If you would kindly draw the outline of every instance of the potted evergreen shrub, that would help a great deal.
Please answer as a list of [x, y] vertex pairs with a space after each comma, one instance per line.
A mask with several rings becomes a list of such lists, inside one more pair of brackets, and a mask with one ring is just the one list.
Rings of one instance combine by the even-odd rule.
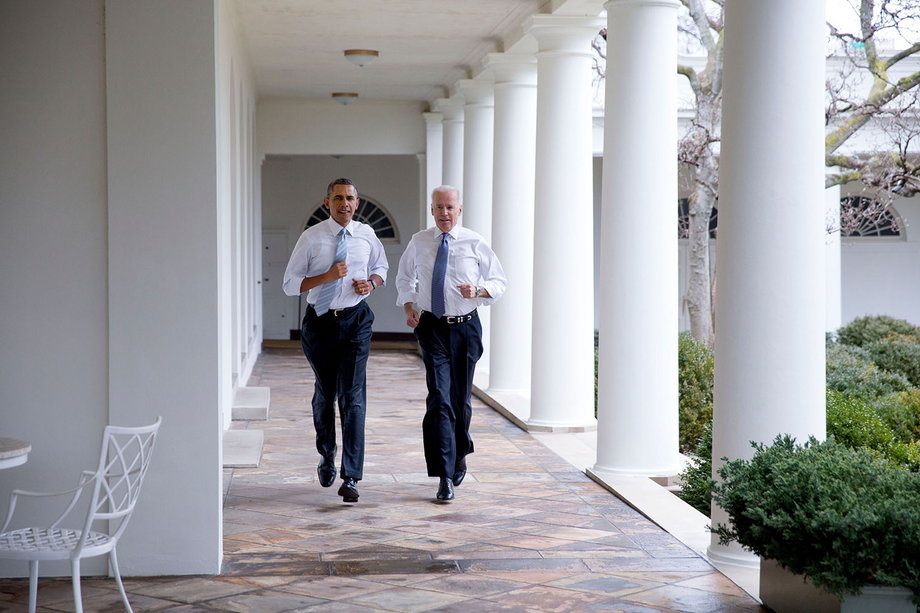
[[[818, 588], [838, 598], [839, 610], [915, 611], [920, 599], [920, 474], [898, 467], [866, 449], [851, 449], [830, 439], [821, 443], [813, 439], [799, 447], [789, 435], [777, 437], [771, 446], [756, 444], [753, 459], [727, 461], [718, 471], [721, 478], [713, 487], [713, 498], [727, 512], [731, 525], [718, 525], [715, 530], [724, 544], [733, 539], [765, 560], [770, 560]], [[853, 608], [888, 587], [895, 599], [868, 609]], [[784, 604], [767, 601], [763, 584], [760, 591], [765, 605], [782, 613]], [[796, 601], [789, 610], [818, 610], [818, 606]], [[767, 588], [767, 594], [785, 593]]]

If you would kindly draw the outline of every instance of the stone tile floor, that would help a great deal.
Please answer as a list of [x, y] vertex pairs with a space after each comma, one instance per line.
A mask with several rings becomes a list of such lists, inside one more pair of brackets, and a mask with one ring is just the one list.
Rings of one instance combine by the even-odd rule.
[[[434, 501], [438, 480], [426, 477], [420, 426], [425, 407], [424, 367], [417, 355], [408, 352], [373, 350], [369, 363], [366, 466], [358, 504], [346, 504], [336, 495], [337, 485], [326, 490], [317, 483], [309, 403], [313, 375], [297, 349], [268, 349], [260, 356], [249, 385], [271, 387], [271, 414], [268, 422], [234, 422], [234, 428], [262, 428], [266, 441], [260, 468], [225, 470], [224, 563], [222, 576], [137, 578], [125, 580], [134, 611], [193, 612], [227, 611], [244, 612], [332, 611], [336, 612], [503, 611], [531, 612], [616, 611], [752, 612], [765, 610], [703, 559], [498, 414], [475, 401], [472, 431], [476, 452], [468, 458], [469, 473], [450, 504]], [[83, 580], [85, 611], [123, 611], [114, 581], [104, 577]], [[69, 580], [44, 578], [39, 585], [39, 611], [73, 611]], [[0, 611], [27, 611], [27, 579], [0, 580]]]

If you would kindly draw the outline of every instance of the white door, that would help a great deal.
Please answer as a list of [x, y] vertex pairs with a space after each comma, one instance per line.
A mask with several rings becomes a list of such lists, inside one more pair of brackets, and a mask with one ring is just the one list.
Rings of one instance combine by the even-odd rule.
[[299, 329], [296, 311], [298, 298], [284, 295], [282, 287], [283, 276], [289, 256], [287, 232], [266, 230], [263, 234], [262, 276], [263, 280], [263, 334], [265, 339], [277, 339], [288, 340], [292, 329]]

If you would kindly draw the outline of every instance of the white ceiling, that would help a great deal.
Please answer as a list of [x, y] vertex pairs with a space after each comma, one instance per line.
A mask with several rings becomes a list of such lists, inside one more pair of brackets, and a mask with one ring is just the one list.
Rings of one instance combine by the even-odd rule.
[[[448, 96], [457, 80], [477, 76], [487, 53], [534, 45], [522, 36], [522, 22], [535, 13], [568, 13], [601, 8], [597, 0], [400, 0], [237, 0], [236, 7], [259, 96], [328, 98], [332, 92], [357, 92], [362, 99], [429, 101]], [[359, 69], [344, 58], [342, 51], [353, 48], [378, 50], [381, 56], [368, 66]]]

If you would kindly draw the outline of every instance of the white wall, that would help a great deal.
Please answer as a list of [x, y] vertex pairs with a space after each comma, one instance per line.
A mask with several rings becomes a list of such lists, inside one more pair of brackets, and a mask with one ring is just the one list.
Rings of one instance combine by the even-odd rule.
[[896, 199], [894, 205], [906, 225], [901, 231], [906, 240], [882, 238], [843, 239], [841, 248], [842, 268], [842, 320], [844, 324], [858, 317], [866, 315], [886, 315], [907, 320], [916, 325], [920, 325], [920, 195], [909, 199]]
[[[374, 331], [379, 332], [412, 332], [406, 326], [403, 312], [396, 304], [395, 276], [399, 258], [413, 233], [419, 230], [418, 207], [419, 179], [419, 161], [415, 155], [350, 155], [334, 157], [330, 155], [297, 155], [293, 156], [270, 156], [262, 163], [262, 219], [264, 231], [284, 231], [288, 238], [287, 252], [290, 252], [303, 229], [303, 225], [322, 200], [329, 181], [339, 177], [348, 177], [354, 181], [361, 195], [370, 197], [381, 204], [395, 220], [399, 238], [399, 243], [384, 243], [390, 267], [386, 287], [374, 291], [367, 300], [375, 314]], [[293, 329], [299, 328], [297, 296], [286, 299], [288, 308], [286, 318]], [[280, 293], [280, 277], [263, 291]], [[419, 114], [416, 121], [424, 122]], [[289, 338], [286, 332], [281, 338]]]
[[307, 100], [263, 99], [258, 102], [258, 149], [261, 154], [318, 154], [323, 155], [346, 154], [411, 154], [424, 153], [426, 146], [426, 130], [421, 103], [394, 101], [358, 100], [344, 107], [330, 98], [326, 100]]
[[[14, 488], [58, 490], [74, 486], [81, 470], [95, 466], [103, 425], [108, 422], [107, 225], [106, 216], [103, 0], [80, 2], [40, 0], [0, 3], [0, 79], [5, 93], [0, 97], [0, 315], [0, 436], [29, 440], [33, 448], [26, 465], [0, 472], [0, 511], [5, 515], [9, 491]], [[0, 576], [27, 574], [26, 563], [0, 565]], [[98, 563], [87, 563], [86, 572], [96, 572], [103, 567]], [[51, 518], [50, 512], [29, 517], [33, 521]]]
[[[41, 0], [0, 4], [0, 134], [0, 268], [4, 289], [0, 294], [0, 435], [28, 439], [34, 446], [27, 465], [0, 472], [0, 506], [12, 487], [53, 490], [72, 486], [81, 470], [94, 467], [104, 424], [137, 425], [164, 416], [159, 446], [135, 516], [118, 550], [125, 575], [218, 573], [222, 554], [222, 440], [224, 416], [229, 414], [233, 375], [242, 382], [261, 341], [258, 280], [259, 240], [258, 180], [253, 162], [255, 98], [231, 3], [210, 0], [106, 1]], [[26, 565], [0, 565], [0, 574], [25, 575]], [[102, 558], [83, 566], [86, 573], [105, 572]], [[43, 564], [43, 574], [67, 574], [66, 567]]]

